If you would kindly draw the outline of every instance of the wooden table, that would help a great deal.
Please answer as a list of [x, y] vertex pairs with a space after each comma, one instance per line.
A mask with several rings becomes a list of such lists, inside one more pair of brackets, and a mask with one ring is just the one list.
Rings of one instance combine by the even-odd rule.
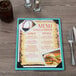
[[[76, 25], [76, 0], [41, 0], [41, 7], [42, 11], [40, 13], [36, 13], [31, 10], [33, 10], [33, 6], [32, 9], [26, 9], [24, 6], [25, 1], [23, 0], [11, 0], [13, 7], [14, 17], [14, 21], [11, 23], [7, 23], [0, 21], [0, 76], [75, 76], [76, 74], [76, 66], [71, 66], [71, 59], [70, 50], [67, 40], [67, 35], [69, 30], [73, 28], [72, 27]], [[23, 18], [28, 18], [26, 17], [31, 18], [61, 18], [62, 26], [63, 43], [64, 52], [65, 66], [65, 70], [63, 71], [15, 71], [15, 57], [16, 41], [16, 32], [17, 18], [20, 18], [18, 17]], [[75, 54], [76, 56], [76, 51]]]

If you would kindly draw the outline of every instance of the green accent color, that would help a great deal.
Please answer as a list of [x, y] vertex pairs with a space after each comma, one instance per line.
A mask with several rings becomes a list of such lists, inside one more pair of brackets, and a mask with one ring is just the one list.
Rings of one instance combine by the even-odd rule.
[[60, 58], [60, 55], [59, 55], [54, 58]]
[[63, 50], [62, 39], [61, 29], [61, 25], [60, 18], [59, 19], [59, 32], [60, 42], [61, 52], [62, 64], [63, 70], [64, 68], [64, 61], [63, 54]]
[[16, 51], [15, 62], [15, 70], [17, 70], [17, 66], [18, 56], [18, 45], [19, 33], [19, 20], [17, 20], [17, 30], [16, 41]]

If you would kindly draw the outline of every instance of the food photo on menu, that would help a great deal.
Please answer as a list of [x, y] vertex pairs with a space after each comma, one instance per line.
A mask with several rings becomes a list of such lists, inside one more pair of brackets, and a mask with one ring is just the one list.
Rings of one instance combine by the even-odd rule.
[[53, 18], [55, 19], [51, 18], [18, 18], [17, 25], [17, 32], [16, 47], [16, 54], [15, 69], [18, 70], [64, 70], [64, 65], [63, 52], [62, 43], [61, 28], [60, 19], [58, 18]]

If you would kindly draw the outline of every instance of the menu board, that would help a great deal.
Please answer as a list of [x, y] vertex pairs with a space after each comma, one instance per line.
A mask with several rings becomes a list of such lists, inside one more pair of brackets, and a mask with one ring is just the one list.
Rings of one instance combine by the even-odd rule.
[[16, 46], [16, 54], [15, 69], [18, 70], [64, 70], [64, 63], [63, 54], [62, 43], [61, 28], [60, 19], [58, 18], [18, 18], [17, 23], [17, 31]]

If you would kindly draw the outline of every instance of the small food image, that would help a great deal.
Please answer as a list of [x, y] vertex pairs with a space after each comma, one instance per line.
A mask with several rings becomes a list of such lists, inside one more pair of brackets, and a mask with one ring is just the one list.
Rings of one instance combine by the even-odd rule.
[[35, 23], [32, 21], [24, 21], [22, 28], [24, 31], [27, 31], [34, 26], [35, 26]]
[[44, 55], [44, 58], [46, 65], [56, 65], [56, 66], [60, 64], [61, 62], [60, 51], [58, 50], [59, 51], [52, 52]]

